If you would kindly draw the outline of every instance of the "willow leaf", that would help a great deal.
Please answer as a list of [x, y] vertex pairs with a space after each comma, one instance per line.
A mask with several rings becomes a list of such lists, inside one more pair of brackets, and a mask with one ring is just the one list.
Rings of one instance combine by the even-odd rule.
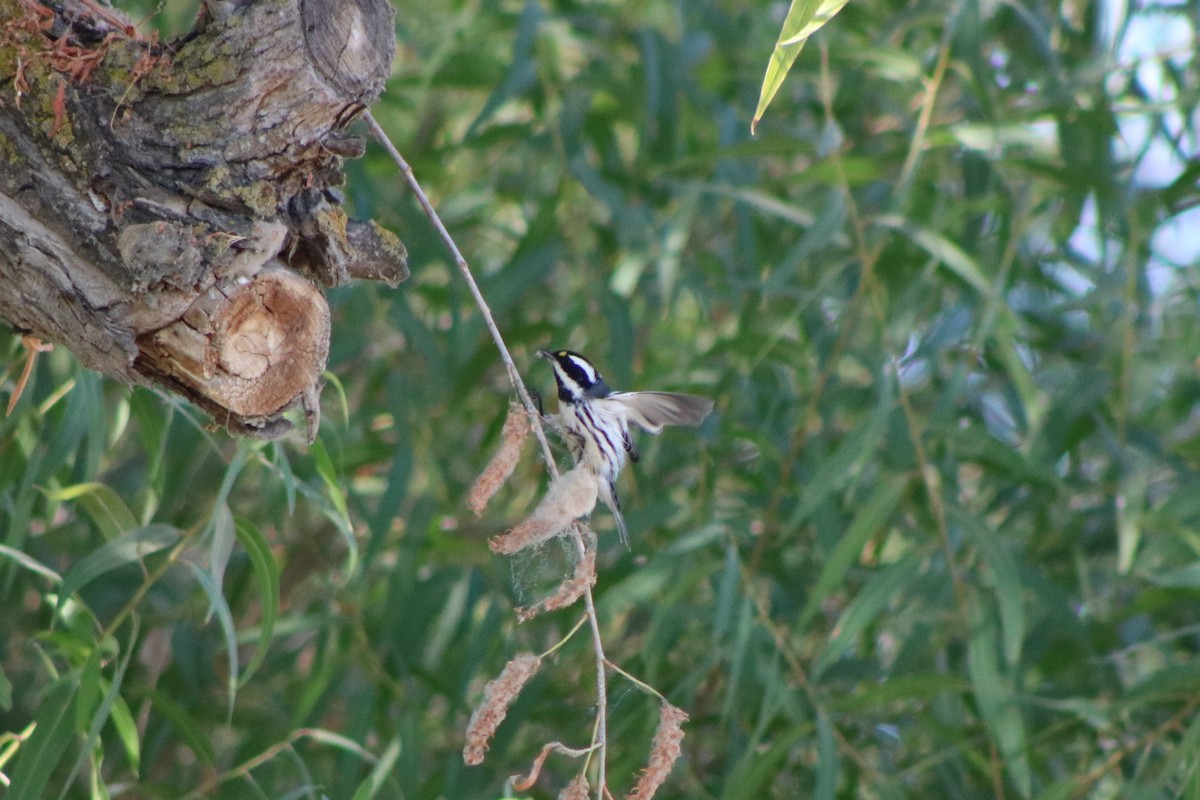
[[758, 124], [809, 37], [836, 15], [845, 4], [847, 0], [792, 0], [778, 40], [771, 55], [762, 86], [758, 103], [751, 126], [751, 134], [755, 133]]

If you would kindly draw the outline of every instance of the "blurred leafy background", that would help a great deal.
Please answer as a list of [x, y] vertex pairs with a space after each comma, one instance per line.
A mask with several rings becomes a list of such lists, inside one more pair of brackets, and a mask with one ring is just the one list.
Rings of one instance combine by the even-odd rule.
[[[1200, 798], [1200, 279], [1198, 2], [854, 1], [807, 46], [753, 139], [749, 123], [786, 3], [704, 1], [577, 2], [435, 1], [398, 8], [399, 54], [392, 83], [373, 111], [411, 163], [473, 266], [526, 379], [550, 398], [551, 378], [533, 350], [558, 345], [588, 353], [616, 387], [685, 390], [714, 396], [718, 410], [699, 431], [641, 438], [644, 457], [622, 484], [633, 550], [619, 548], [603, 511], [598, 603], [610, 657], [691, 714], [682, 760], [661, 796], [700, 798]], [[497, 355], [452, 265], [381, 150], [347, 166], [353, 212], [396, 230], [410, 248], [413, 277], [394, 291], [367, 283], [333, 291], [334, 333], [322, 431], [316, 445], [234, 442], [185, 405], [84, 372], [62, 349], [42, 356], [14, 412], [0, 423], [0, 766], [12, 797], [308, 797], [497, 798], [546, 740], [586, 745], [593, 721], [589, 648], [580, 637], [558, 652], [510, 712], [484, 766], [462, 766], [462, 729], [483, 684], [518, 650], [545, 650], [579, 619], [574, 609], [518, 626], [511, 608], [532, 599], [558, 554], [513, 562], [491, 555], [484, 542], [530, 509], [545, 479], [533, 450], [482, 520], [464, 511], [465, 490], [496, 442], [510, 391]], [[610, 768], [613, 791], [625, 791], [644, 762], [658, 705], [627, 682], [613, 678]], [[121, 5], [168, 36], [188, 29], [195, 5], [172, 1]], [[26, 358], [17, 337], [0, 329], [0, 398], [8, 400]], [[553, 757], [530, 797], [553, 797], [578, 766]]]

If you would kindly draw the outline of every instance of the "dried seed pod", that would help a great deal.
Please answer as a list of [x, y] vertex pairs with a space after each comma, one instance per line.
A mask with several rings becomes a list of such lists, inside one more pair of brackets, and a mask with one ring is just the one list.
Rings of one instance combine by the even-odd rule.
[[650, 800], [667, 777], [681, 753], [681, 744], [683, 737], [682, 723], [688, 719], [686, 712], [665, 702], [660, 710], [660, 721], [654, 736], [648, 765], [642, 772], [633, 790], [626, 796], [626, 800]]
[[588, 800], [589, 790], [589, 784], [585, 772], [581, 772], [559, 794], [557, 800]]
[[520, 457], [521, 443], [531, 430], [528, 415], [522, 406], [512, 402], [502, 430], [500, 447], [471, 487], [467, 501], [468, 507], [478, 515], [482, 514], [489, 500], [511, 475]]
[[552, 482], [545, 496], [531, 516], [506, 533], [492, 538], [489, 542], [490, 547], [495, 553], [510, 555], [548, 540], [564, 531], [576, 518], [592, 513], [598, 498], [598, 487], [596, 475], [580, 464]]
[[475, 765], [482, 763], [492, 737], [506, 715], [509, 707], [524, 686], [538, 671], [542, 659], [528, 652], [516, 656], [506, 664], [500, 675], [485, 686], [483, 699], [473, 712], [467, 728], [463, 756], [466, 764]]

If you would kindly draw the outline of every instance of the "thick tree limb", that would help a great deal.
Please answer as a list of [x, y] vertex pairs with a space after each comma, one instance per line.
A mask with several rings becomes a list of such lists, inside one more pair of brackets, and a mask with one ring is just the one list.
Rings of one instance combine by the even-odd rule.
[[166, 46], [140, 37], [118, 15], [85, 0], [0, 0], [0, 317], [23, 331], [67, 346], [84, 364], [128, 383], [163, 387], [188, 397], [236, 433], [274, 438], [292, 427], [282, 413], [299, 402], [308, 410], [309, 436], [315, 435], [317, 386], [329, 349], [329, 311], [321, 289], [364, 277], [396, 283], [408, 276], [403, 245], [393, 235], [372, 224], [350, 222], [341, 207], [342, 157], [361, 154], [364, 144], [343, 131], [381, 93], [394, 53], [393, 17], [386, 0], [232, 0], [207, 2], [193, 32]]

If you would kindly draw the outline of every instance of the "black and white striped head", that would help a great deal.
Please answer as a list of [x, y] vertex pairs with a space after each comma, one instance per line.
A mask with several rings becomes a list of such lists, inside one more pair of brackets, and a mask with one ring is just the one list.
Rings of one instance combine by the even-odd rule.
[[565, 350], [548, 351], [539, 349], [538, 355], [551, 361], [558, 388], [558, 395], [561, 402], [574, 403], [589, 399], [601, 398], [610, 395], [612, 391], [594, 366], [584, 357], [576, 353]]

